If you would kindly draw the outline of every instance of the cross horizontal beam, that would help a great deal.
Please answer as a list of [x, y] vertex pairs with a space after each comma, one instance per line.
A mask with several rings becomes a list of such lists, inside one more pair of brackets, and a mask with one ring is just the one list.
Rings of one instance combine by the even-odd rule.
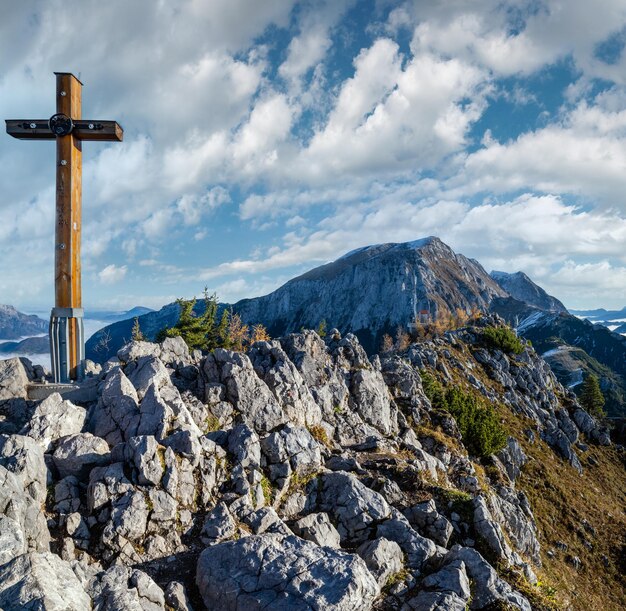
[[[72, 135], [79, 140], [102, 141], [116, 141], [121, 142], [123, 138], [123, 128], [115, 121], [98, 121], [85, 119], [75, 120]], [[55, 140], [57, 136], [49, 129], [48, 119], [15, 119], [6, 121], [6, 132], [14, 138], [25, 140]]]

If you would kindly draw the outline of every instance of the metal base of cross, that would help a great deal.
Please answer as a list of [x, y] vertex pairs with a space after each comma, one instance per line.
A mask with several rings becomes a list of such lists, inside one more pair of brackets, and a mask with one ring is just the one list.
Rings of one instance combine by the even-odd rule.
[[63, 384], [83, 379], [85, 367], [85, 348], [83, 318], [85, 311], [81, 308], [60, 308], [54, 307], [51, 312], [49, 332], [50, 337], [51, 363], [54, 382]]

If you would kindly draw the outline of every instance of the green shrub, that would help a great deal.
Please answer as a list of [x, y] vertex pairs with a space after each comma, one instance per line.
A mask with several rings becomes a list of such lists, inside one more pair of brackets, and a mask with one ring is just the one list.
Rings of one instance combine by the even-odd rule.
[[524, 349], [524, 344], [516, 334], [510, 327], [490, 327], [485, 328], [483, 331], [483, 337], [488, 345], [508, 353], [521, 354]]
[[494, 409], [476, 396], [457, 387], [452, 387], [445, 390], [442, 386], [434, 377], [427, 373], [421, 373], [422, 383], [426, 395], [429, 399], [434, 408], [444, 409], [454, 416], [465, 446], [470, 454], [481, 457], [486, 457], [502, 449], [506, 444], [507, 435]]
[[490, 406], [485, 404], [473, 394], [467, 393], [458, 388], [454, 387], [447, 390], [445, 396], [448, 411], [454, 416], [462, 436], [463, 442], [470, 453], [476, 456], [485, 457], [490, 455], [505, 447], [507, 435], [494, 409]]
[[420, 375], [424, 392], [434, 408], [441, 408], [446, 409], [445, 400], [445, 392], [440, 382], [430, 374], [421, 370]]

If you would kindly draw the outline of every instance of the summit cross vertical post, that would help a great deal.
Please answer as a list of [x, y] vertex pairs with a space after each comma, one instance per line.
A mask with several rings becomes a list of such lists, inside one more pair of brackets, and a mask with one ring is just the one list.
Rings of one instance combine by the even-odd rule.
[[81, 120], [82, 84], [72, 73], [55, 73], [57, 113], [49, 119], [6, 120], [6, 132], [15, 138], [27, 140], [56, 140], [57, 147], [55, 249], [55, 306], [52, 310], [50, 321], [50, 339], [51, 361], [55, 383], [65, 383], [80, 380], [84, 373], [84, 341], [80, 254], [81, 242], [82, 140], [113, 141], [123, 141], [122, 127], [114, 121]]

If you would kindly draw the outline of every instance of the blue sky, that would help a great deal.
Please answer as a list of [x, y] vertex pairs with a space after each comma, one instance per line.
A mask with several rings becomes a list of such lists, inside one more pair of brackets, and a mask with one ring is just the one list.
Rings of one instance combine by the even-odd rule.
[[[626, 1], [452, 0], [414, 1], [170, 0], [166, 1], [25, 0], [6, 3], [0, 25], [0, 110], [3, 118], [48, 118], [55, 110], [53, 71], [72, 71], [83, 80], [83, 117], [118, 120], [126, 130], [124, 144], [85, 143], [83, 182], [83, 299], [92, 308], [158, 307], [180, 296], [199, 295], [205, 285], [228, 302], [269, 292], [293, 276], [362, 245], [437, 235], [457, 251], [479, 260], [487, 270], [524, 271], [571, 308], [626, 306]], [[0, 257], [0, 301], [24, 308], [47, 308], [53, 300], [54, 144], [49, 142], [24, 142], [0, 137]]]

